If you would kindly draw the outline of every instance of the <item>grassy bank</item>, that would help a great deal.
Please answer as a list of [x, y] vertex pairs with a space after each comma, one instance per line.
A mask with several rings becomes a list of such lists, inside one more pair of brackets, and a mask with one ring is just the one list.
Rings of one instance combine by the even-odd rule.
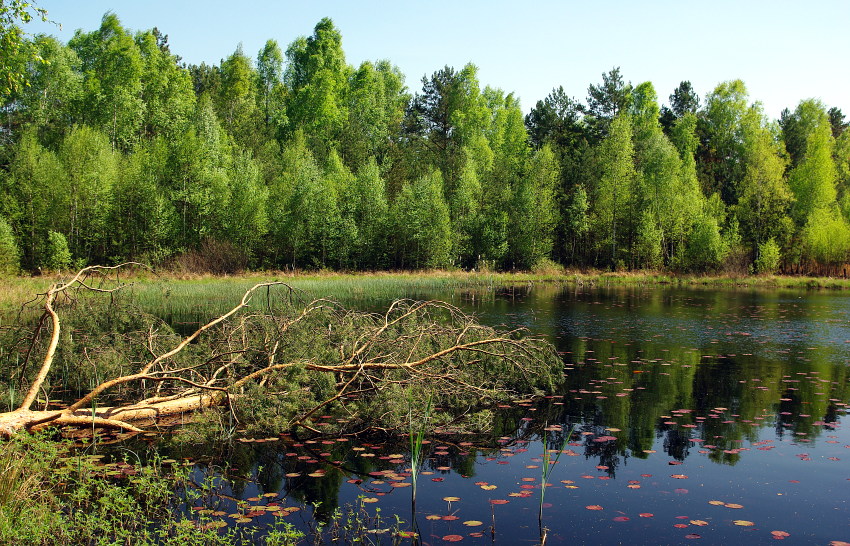
[[[277, 280], [287, 282], [294, 290], [292, 294], [274, 296], [300, 299], [307, 301], [318, 298], [328, 298], [351, 304], [389, 301], [401, 297], [427, 297], [436, 293], [449, 294], [486, 294], [510, 286], [534, 284], [559, 284], [589, 286], [637, 285], [642, 286], [698, 286], [723, 288], [812, 289], [850, 290], [850, 280], [840, 278], [789, 276], [753, 276], [747, 277], [680, 275], [648, 271], [621, 273], [590, 271], [566, 271], [491, 273], [490, 272], [432, 271], [352, 273], [304, 272], [255, 272], [234, 276], [178, 276], [167, 273], [156, 275], [139, 273], [125, 278], [134, 284], [127, 297], [144, 308], [166, 308], [166, 312], [179, 315], [200, 305], [213, 311], [237, 301], [247, 288], [258, 282]], [[0, 311], [8, 316], [36, 294], [45, 291], [58, 276], [16, 277], [0, 280]]]

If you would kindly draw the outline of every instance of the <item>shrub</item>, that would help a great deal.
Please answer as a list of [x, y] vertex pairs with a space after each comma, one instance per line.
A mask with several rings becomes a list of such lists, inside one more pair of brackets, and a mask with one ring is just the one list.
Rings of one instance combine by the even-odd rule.
[[542, 258], [537, 261], [531, 269], [533, 273], [541, 275], [558, 275], [563, 274], [564, 270], [563, 266], [548, 258]]
[[685, 251], [684, 268], [693, 271], [715, 270], [719, 266], [728, 252], [715, 218], [703, 214], [695, 220]]
[[755, 262], [755, 268], [757, 273], [762, 274], [773, 274], [778, 270], [780, 263], [780, 252], [779, 245], [772, 238], [758, 245], [758, 256]]
[[20, 255], [11, 226], [3, 217], [0, 217], [0, 275], [13, 275], [18, 272]]
[[207, 238], [201, 244], [200, 248], [187, 251], [174, 259], [171, 264], [171, 268], [178, 272], [186, 274], [202, 274], [209, 273], [218, 275], [239, 273], [245, 270], [248, 264], [248, 257], [247, 253], [230, 242]]
[[71, 266], [72, 257], [65, 236], [61, 233], [53, 231], [49, 231], [42, 261], [42, 266], [49, 270], [58, 271]]

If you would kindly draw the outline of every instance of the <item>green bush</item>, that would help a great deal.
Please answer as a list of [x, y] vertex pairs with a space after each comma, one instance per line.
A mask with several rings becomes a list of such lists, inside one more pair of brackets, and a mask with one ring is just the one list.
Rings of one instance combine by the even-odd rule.
[[42, 266], [48, 270], [54, 271], [58, 271], [69, 268], [71, 264], [72, 258], [65, 236], [59, 232], [49, 231], [42, 260]]
[[719, 267], [727, 252], [727, 247], [721, 235], [717, 220], [711, 216], [703, 215], [695, 220], [691, 234], [689, 238], [685, 252], [684, 268], [691, 271], [712, 271]]
[[755, 268], [757, 273], [762, 274], [772, 274], [778, 271], [781, 259], [779, 246], [773, 238], [772, 238], [758, 246], [758, 256], [755, 262]]
[[20, 256], [19, 250], [10, 224], [2, 217], [0, 217], [0, 275], [13, 275], [18, 273]]

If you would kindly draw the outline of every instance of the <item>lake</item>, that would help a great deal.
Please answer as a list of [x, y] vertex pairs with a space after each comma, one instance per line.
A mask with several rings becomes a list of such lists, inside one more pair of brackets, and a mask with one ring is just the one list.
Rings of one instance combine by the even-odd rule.
[[[323, 438], [306, 440], [292, 437], [248, 439], [221, 447], [193, 471], [196, 482], [209, 484], [193, 509], [230, 526], [262, 526], [284, 520], [306, 530], [315, 520], [332, 522], [335, 509], [360, 514], [353, 525], [370, 524], [375, 543], [394, 543], [393, 530], [418, 531], [421, 543], [539, 543], [542, 523], [548, 544], [678, 544], [692, 539], [714, 544], [765, 543], [780, 539], [809, 544], [843, 544], [850, 539], [850, 436], [843, 424], [850, 399], [850, 296], [840, 292], [818, 292], [648, 287], [528, 286], [489, 294], [411, 294], [450, 301], [489, 324], [526, 328], [553, 341], [566, 366], [564, 387], [541, 400], [519, 400], [494, 410], [491, 435], [439, 437], [424, 446], [425, 460], [417, 485], [415, 513], [411, 504], [410, 464], [407, 437], [377, 439]], [[549, 471], [540, 521], [541, 478]], [[345, 515], [337, 520], [337, 535], [345, 536]], [[173, 450], [171, 456], [197, 457], [197, 453]], [[378, 309], [381, 302], [361, 301], [360, 305]]]

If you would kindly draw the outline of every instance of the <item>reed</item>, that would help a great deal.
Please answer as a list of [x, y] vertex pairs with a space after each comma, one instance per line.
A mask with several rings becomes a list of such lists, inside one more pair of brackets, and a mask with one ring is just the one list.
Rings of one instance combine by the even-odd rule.
[[544, 433], [542, 441], [543, 447], [543, 454], [541, 468], [541, 491], [539, 500], [538, 521], [540, 532], [540, 544], [545, 545], [547, 530], [543, 525], [543, 512], [545, 495], [549, 478], [555, 466], [566, 449], [568, 444], [575, 429], [575, 425], [573, 425], [565, 436], [561, 445], [557, 452], [553, 458], [549, 448], [547, 431], [548, 425], [544, 426]]
[[419, 470], [422, 464], [423, 442], [432, 408], [432, 395], [428, 396], [423, 415], [422, 420], [417, 424], [414, 419], [413, 410], [415, 399], [412, 392], [408, 390], [408, 400], [409, 408], [408, 412], [409, 422], [409, 433], [411, 468], [412, 496], [412, 502], [415, 507]]

